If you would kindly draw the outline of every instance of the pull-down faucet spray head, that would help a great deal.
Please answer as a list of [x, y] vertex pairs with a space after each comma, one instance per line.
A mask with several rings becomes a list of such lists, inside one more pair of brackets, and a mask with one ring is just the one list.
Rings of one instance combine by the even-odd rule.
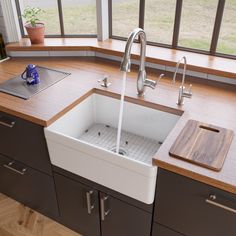
[[126, 45], [125, 49], [124, 56], [121, 63], [120, 70], [124, 72], [130, 72], [131, 62], [130, 58], [131, 56], [131, 49], [134, 41], [137, 36], [139, 36], [141, 44], [140, 55], [140, 64], [138, 76], [137, 81], [137, 91], [139, 96], [143, 96], [144, 95], [144, 91], [146, 86], [150, 87], [154, 89], [156, 85], [156, 81], [146, 79], [145, 63], [146, 45], [146, 35], [143, 29], [139, 28], [138, 28], [134, 30], [133, 30], [129, 36]]

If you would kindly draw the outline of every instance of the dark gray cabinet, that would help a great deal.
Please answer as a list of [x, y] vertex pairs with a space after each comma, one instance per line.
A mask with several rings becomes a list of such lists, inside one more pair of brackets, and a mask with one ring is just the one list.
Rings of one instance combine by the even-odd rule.
[[153, 224], [152, 236], [183, 236], [183, 235], [168, 228], [156, 223]]
[[47, 174], [52, 175], [51, 165], [46, 143], [44, 135], [43, 127], [33, 123], [17, 117], [0, 112], [0, 153], [13, 159], [21, 162], [31, 167], [41, 171]]
[[100, 236], [100, 223], [98, 195], [98, 191], [85, 185], [65, 177], [59, 174], [55, 173], [54, 178], [55, 176], [55, 181], [60, 212], [61, 215], [60, 220], [63, 224], [72, 229], [86, 236]]
[[149, 213], [133, 206], [128, 204], [105, 193], [100, 193], [100, 200], [101, 218], [101, 222], [102, 236], [129, 236], [133, 235], [138, 236], [149, 236], [151, 231], [151, 219], [152, 215]]
[[100, 192], [100, 206], [101, 222], [101, 226], [102, 236], [121, 236], [119, 235], [126, 236], [134, 235], [137, 236], [150, 236], [151, 230], [152, 214], [134, 206], [127, 203], [106, 193]]
[[[147, 211], [136, 206], [143, 206], [142, 204], [136, 203], [136, 200], [130, 200], [124, 201], [125, 197], [121, 195], [119, 199], [116, 193], [112, 194], [112, 190], [107, 189], [104, 187], [90, 181], [82, 179], [80, 183], [77, 179], [80, 177], [76, 176], [72, 180], [70, 175], [72, 174], [60, 169], [59, 173], [54, 174], [61, 218], [61, 223], [66, 225], [70, 228], [86, 236], [128, 236], [132, 235], [139, 236], [150, 236], [151, 232], [152, 216], [152, 212], [149, 212], [149, 206], [147, 207]], [[65, 172], [67, 176], [64, 176]]]
[[[224, 235], [231, 236], [236, 236], [236, 196], [227, 192], [218, 189], [213, 187], [167, 171], [159, 169], [158, 174], [156, 200], [154, 216], [154, 220], [155, 222], [166, 226], [175, 230], [176, 231], [188, 236], [220, 236]], [[165, 235], [160, 234], [159, 236]]]
[[45, 139], [43, 127], [41, 126], [17, 117], [1, 112], [0, 113], [0, 191], [12, 198], [40, 212], [55, 219], [59, 216], [54, 180], [52, 174], [52, 169]]
[[35, 170], [27, 166], [12, 159], [6, 157], [0, 154], [0, 192], [5, 194], [26, 205], [44, 214], [54, 218], [58, 216], [58, 209], [53, 178], [52, 177]]

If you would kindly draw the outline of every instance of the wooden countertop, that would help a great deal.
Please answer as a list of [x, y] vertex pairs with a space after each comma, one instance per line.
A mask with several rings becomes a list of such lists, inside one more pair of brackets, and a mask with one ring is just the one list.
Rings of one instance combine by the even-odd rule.
[[[202, 84], [199, 82], [193, 82], [193, 95], [192, 99], [185, 99], [185, 104], [182, 108], [177, 106], [176, 102], [178, 94], [178, 84], [172, 85], [169, 78], [165, 78], [160, 82], [155, 90], [147, 89], [145, 97], [141, 99], [136, 96], [136, 71], [128, 73], [126, 93], [126, 98], [134, 102], [176, 114], [182, 115], [180, 119], [163, 144], [153, 159], [153, 163], [160, 167], [191, 178], [211, 185], [230, 192], [236, 194], [236, 139], [234, 138], [223, 167], [220, 172], [215, 172], [169, 156], [169, 149], [188, 120], [193, 119], [231, 129], [236, 133], [236, 87], [230, 86], [216, 86], [213, 84]], [[6, 81], [15, 75], [19, 74], [24, 70], [26, 65], [30, 63], [71, 72], [72, 74], [54, 85], [36, 95], [29, 100], [24, 100], [4, 93], [0, 93], [0, 110], [36, 123], [45, 126], [49, 125], [91, 93], [95, 91], [99, 93], [110, 93], [107, 95], [119, 97], [122, 75], [120, 71], [118, 63], [100, 59], [91, 58], [16, 58], [0, 64], [0, 82]], [[112, 84], [108, 89], [100, 87], [97, 80], [105, 74], [109, 74]], [[150, 79], [157, 79], [157, 74], [152, 71], [148, 74]]]
[[[188, 69], [194, 71], [205, 73], [236, 79], [236, 60], [214, 56], [207, 55], [185, 51], [172, 49], [161, 47], [147, 45], [146, 50], [146, 60], [152, 63], [156, 63], [168, 66], [175, 66], [177, 61], [182, 57], [186, 56], [188, 60]], [[19, 42], [15, 43], [11, 43], [6, 46], [7, 51], [93, 51], [112, 55], [122, 57], [125, 48], [126, 42], [124, 41], [113, 39], [109, 39], [101, 42], [96, 39], [98, 38], [45, 38], [45, 42], [43, 44], [31, 45], [31, 44], [28, 38], [23, 38]], [[139, 59], [140, 45], [135, 43], [132, 48], [132, 59]]]

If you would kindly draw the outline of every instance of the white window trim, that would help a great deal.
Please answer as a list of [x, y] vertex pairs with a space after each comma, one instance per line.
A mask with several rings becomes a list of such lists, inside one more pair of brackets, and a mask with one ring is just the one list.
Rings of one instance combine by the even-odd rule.
[[17, 42], [21, 38], [21, 34], [19, 24], [18, 17], [16, 9], [15, 1], [13, 0], [2, 0], [1, 3], [4, 21], [6, 31], [7, 39], [8, 42]]
[[108, 0], [96, 0], [97, 19], [97, 37], [99, 41], [103, 41], [109, 38], [109, 21], [108, 4]]

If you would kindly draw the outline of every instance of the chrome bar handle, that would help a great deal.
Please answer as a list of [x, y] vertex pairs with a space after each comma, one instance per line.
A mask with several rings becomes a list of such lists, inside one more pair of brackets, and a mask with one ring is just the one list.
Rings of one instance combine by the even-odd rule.
[[149, 88], [155, 89], [157, 82], [155, 80], [145, 79], [144, 84], [144, 86], [151, 87]]
[[156, 85], [158, 84], [161, 79], [162, 77], [163, 79], [164, 74], [160, 74], [157, 80], [158, 81], [148, 79], [146, 78], [144, 82], [144, 85], [153, 89], [155, 89]]
[[105, 202], [108, 200], [109, 196], [102, 196], [100, 200], [101, 210], [101, 217], [102, 221], [104, 221], [106, 216], [110, 213], [110, 210], [106, 210], [105, 207]]
[[210, 195], [208, 199], [207, 197], [206, 201], [205, 199], [206, 203], [207, 203], [223, 209], [236, 214], [236, 209], [226, 206], [220, 203], [216, 202], [217, 198], [216, 195]]
[[28, 168], [23, 168], [22, 170], [18, 170], [13, 167], [14, 162], [13, 161], [11, 162], [7, 163], [9, 164], [5, 164], [2, 166], [17, 173], [21, 175], [24, 175], [27, 169]]
[[91, 196], [93, 195], [93, 191], [91, 190], [87, 192], [86, 193], [87, 206], [87, 210], [88, 214], [91, 214], [93, 209], [94, 209], [94, 204], [91, 203]]
[[12, 121], [8, 120], [10, 121], [3, 119], [1, 116], [0, 119], [0, 124], [4, 126], [9, 128], [13, 128], [14, 124], [15, 126], [15, 121]]

